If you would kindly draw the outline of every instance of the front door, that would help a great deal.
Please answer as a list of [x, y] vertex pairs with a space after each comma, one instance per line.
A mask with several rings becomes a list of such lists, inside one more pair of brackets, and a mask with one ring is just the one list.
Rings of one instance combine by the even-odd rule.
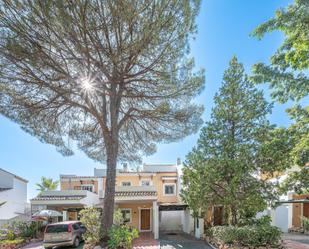
[[301, 227], [300, 217], [301, 215], [301, 204], [299, 203], [294, 203], [293, 206], [293, 210], [292, 225], [295, 227]]
[[150, 209], [141, 209], [141, 230], [144, 231], [150, 230]]

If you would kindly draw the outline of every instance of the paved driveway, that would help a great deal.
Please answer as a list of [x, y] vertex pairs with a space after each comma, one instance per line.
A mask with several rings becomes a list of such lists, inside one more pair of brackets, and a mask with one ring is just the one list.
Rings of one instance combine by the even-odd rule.
[[[35, 243], [30, 243], [27, 245], [21, 248], [22, 249], [44, 249], [43, 244], [42, 242], [33, 242]], [[57, 247], [57, 249], [70, 249], [74, 247], [72, 247]], [[83, 243], [82, 243], [79, 245], [80, 246], [74, 249], [82, 249], [83, 247]]]
[[160, 234], [160, 240], [159, 238], [160, 245], [160, 249], [211, 249], [211, 247], [204, 241], [195, 239], [195, 238], [189, 235], [180, 233], [175, 234], [171, 233], [169, 234]]
[[285, 244], [288, 249], [309, 249], [309, 235], [298, 234], [294, 233], [287, 233], [289, 234], [284, 234], [282, 235], [282, 239], [283, 239]]

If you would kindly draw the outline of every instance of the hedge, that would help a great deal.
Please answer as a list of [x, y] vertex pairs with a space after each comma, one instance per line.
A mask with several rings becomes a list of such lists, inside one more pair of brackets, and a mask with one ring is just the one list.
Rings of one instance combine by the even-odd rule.
[[228, 226], [217, 226], [210, 228], [207, 232], [208, 237], [215, 243], [218, 245], [222, 245], [245, 246], [253, 247], [266, 246], [276, 246], [280, 245], [281, 237], [281, 231], [276, 227], [269, 225], [254, 225], [250, 226], [244, 226], [240, 227]]

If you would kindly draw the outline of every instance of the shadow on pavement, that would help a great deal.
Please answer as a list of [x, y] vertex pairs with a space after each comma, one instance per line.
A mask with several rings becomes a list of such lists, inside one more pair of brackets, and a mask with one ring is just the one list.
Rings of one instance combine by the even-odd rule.
[[196, 239], [196, 238], [187, 234], [179, 233], [166, 233], [164, 234], [160, 234], [160, 240], [159, 238], [160, 244], [160, 249], [211, 249], [211, 248], [205, 241]]

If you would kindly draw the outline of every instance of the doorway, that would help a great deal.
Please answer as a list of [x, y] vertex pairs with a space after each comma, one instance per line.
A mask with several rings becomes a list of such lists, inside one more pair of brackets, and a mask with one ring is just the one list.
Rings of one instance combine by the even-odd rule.
[[140, 231], [150, 231], [151, 229], [151, 216], [150, 209], [140, 209]]

